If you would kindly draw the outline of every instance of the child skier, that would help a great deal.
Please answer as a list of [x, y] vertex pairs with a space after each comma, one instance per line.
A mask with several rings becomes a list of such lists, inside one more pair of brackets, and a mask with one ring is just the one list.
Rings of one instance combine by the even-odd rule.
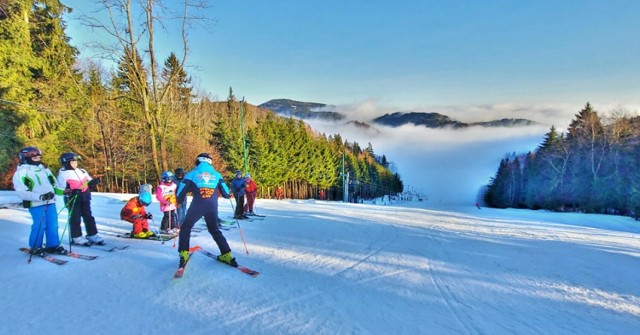
[[152, 197], [150, 191], [152, 186], [146, 184], [141, 186], [139, 195], [130, 199], [122, 209], [120, 215], [121, 219], [133, 223], [133, 228], [132, 237], [136, 238], [145, 239], [149, 237], [155, 236], [155, 234], [149, 230], [148, 223], [148, 219], [152, 219], [152, 214], [146, 212], [145, 207], [151, 203]]
[[176, 186], [173, 180], [174, 174], [170, 171], [164, 171], [161, 176], [161, 182], [156, 189], [156, 197], [160, 205], [160, 209], [164, 214], [161, 224], [160, 230], [164, 233], [178, 231], [179, 227], [178, 227], [176, 211], [177, 207], [176, 198]]
[[251, 177], [251, 176], [248, 172], [245, 176], [245, 181], [246, 187], [245, 185], [246, 198], [247, 202], [244, 207], [244, 215], [251, 216], [257, 215], [254, 212], [254, 204], [256, 197], [258, 188], [256, 183]]
[[[180, 227], [184, 221], [184, 220], [186, 213], [187, 205], [187, 201], [185, 201], [178, 206], [177, 207], [177, 222], [178, 222], [177, 226]], [[174, 179], [173, 179], [176, 186], [176, 190], [179, 189], [180, 185], [184, 178], [185, 174], [185, 172], [183, 168], [176, 168], [174, 172]]]
[[[59, 159], [62, 167], [59, 171], [57, 180], [59, 188], [64, 189], [65, 198], [64, 196], [65, 204], [69, 211], [69, 222], [70, 226], [71, 242], [78, 245], [105, 244], [103, 240], [98, 234], [96, 223], [91, 211], [91, 196], [90, 187], [93, 187], [99, 183], [99, 179], [93, 179], [84, 169], [78, 168], [78, 161], [81, 157], [72, 152], [62, 153]], [[81, 222], [84, 221], [87, 236], [85, 238], [82, 234]]]
[[246, 184], [245, 179], [242, 175], [242, 171], [237, 170], [234, 178], [231, 182], [231, 191], [236, 201], [236, 206], [234, 216], [234, 218], [239, 220], [242, 219], [248, 219], [248, 217], [243, 214], [244, 210], [245, 192]]
[[231, 254], [231, 250], [224, 236], [218, 228], [218, 199], [219, 195], [229, 200], [229, 193], [221, 175], [211, 165], [212, 159], [208, 153], [203, 153], [197, 156], [194, 169], [186, 174], [178, 192], [178, 204], [185, 202], [187, 193], [191, 192], [193, 196], [193, 200], [187, 211], [186, 216], [180, 231], [178, 252], [180, 260], [179, 267], [184, 268], [189, 256], [190, 234], [193, 226], [203, 215], [209, 232], [219, 248], [221, 255], [218, 256], [218, 260], [234, 266], [238, 266]]
[[[47, 253], [66, 254], [68, 251], [61, 246], [58, 233], [58, 220], [55, 202], [55, 194], [62, 194], [62, 190], [56, 187], [56, 180], [51, 171], [41, 162], [42, 158], [42, 153], [37, 147], [25, 147], [19, 151], [19, 157], [20, 161], [12, 180], [15, 189], [18, 195], [23, 201], [23, 207], [28, 208], [33, 221], [29, 238], [29, 243], [31, 254], [41, 255]], [[47, 248], [43, 249], [43, 242], [46, 237]]]

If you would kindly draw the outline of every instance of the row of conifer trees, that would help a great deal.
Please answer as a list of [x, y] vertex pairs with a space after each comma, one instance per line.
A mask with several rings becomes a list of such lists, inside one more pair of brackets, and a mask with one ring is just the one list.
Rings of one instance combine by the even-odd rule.
[[[70, 44], [71, 37], [66, 35], [64, 19], [71, 9], [57, 0], [10, 1], [0, 3], [0, 137], [0, 189], [11, 189], [11, 177], [17, 163], [16, 154], [21, 147], [31, 145], [39, 147], [44, 153], [43, 161], [55, 172], [59, 167], [58, 157], [65, 152], [73, 152], [83, 157], [80, 165], [102, 181], [98, 190], [109, 192], [135, 192], [141, 183], [157, 183], [161, 172], [181, 167], [190, 170], [198, 153], [209, 152], [214, 158], [214, 166], [229, 179], [236, 169], [251, 173], [260, 186], [260, 196], [273, 196], [277, 187], [284, 187], [287, 198], [313, 198], [321, 189], [340, 200], [344, 171], [353, 179], [376, 186], [377, 193], [399, 192], [403, 189], [400, 177], [390, 171], [385, 157], [374, 154], [371, 145], [364, 149], [357, 143], [344, 140], [338, 135], [317, 134], [302, 121], [279, 117], [271, 112], [238, 100], [230, 87], [227, 100], [217, 101], [205, 94], [197, 93], [185, 62], [186, 52], [180, 57], [170, 50], [163, 50], [168, 56], [158, 64], [159, 46], [154, 44], [152, 23], [161, 20], [150, 7], [141, 7], [148, 15], [131, 16], [142, 21], [112, 28], [110, 36], [120, 36], [119, 49], [111, 49], [109, 55], [114, 59], [115, 69], [107, 69], [90, 59], [78, 59], [79, 51]], [[112, 9], [125, 15], [136, 11], [117, 2]], [[145, 40], [135, 37], [147, 34]]]
[[560, 132], [553, 126], [535, 151], [519, 155], [512, 154], [502, 159], [495, 176], [491, 180], [484, 195], [485, 202], [488, 206], [502, 208], [517, 208], [544, 209], [556, 211], [576, 211], [592, 213], [606, 213], [627, 215], [636, 217], [640, 216], [640, 138], [640, 118], [624, 111], [619, 110], [606, 117], [601, 117], [588, 102], [583, 109], [576, 115], [565, 132]]

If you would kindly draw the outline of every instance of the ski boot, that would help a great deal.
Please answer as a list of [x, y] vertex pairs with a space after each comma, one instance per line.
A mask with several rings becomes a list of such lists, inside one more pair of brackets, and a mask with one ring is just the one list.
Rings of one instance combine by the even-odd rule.
[[226, 253], [218, 256], [217, 255], [217, 260], [219, 261], [235, 267], [239, 266], [238, 265], [235, 259], [236, 258], [233, 258], [230, 251]]
[[179, 252], [180, 261], [179, 264], [179, 268], [184, 268], [189, 258], [189, 252], [188, 250], [184, 250]]
[[50, 254], [54, 254], [67, 255], [68, 253], [68, 252], [65, 248], [60, 245], [56, 247], [49, 247], [45, 249], [46, 253]]
[[92, 244], [100, 245], [104, 245], [106, 244], [105, 242], [99, 235], [95, 234], [95, 235], [86, 236], [86, 239]]
[[42, 256], [46, 255], [46, 251], [45, 248], [39, 247], [31, 249], [31, 254], [37, 256]]
[[72, 244], [77, 245], [88, 246], [92, 243], [84, 237], [82, 236], [78, 236], [80, 237], [73, 237], [72, 240]]
[[132, 237], [135, 238], [142, 239], [146, 239], [147, 237], [147, 233], [145, 232], [142, 232], [138, 233], [132, 234]]

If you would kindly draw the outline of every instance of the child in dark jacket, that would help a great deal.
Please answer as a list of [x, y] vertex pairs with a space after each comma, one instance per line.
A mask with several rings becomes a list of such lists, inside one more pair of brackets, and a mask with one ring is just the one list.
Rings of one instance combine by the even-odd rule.
[[186, 174], [183, 182], [178, 190], [178, 204], [185, 203], [188, 192], [193, 195], [193, 200], [187, 211], [185, 218], [179, 234], [179, 245], [178, 249], [180, 258], [179, 267], [182, 272], [189, 258], [190, 242], [190, 235], [192, 227], [203, 216], [208, 230], [220, 251], [219, 260], [233, 266], [237, 266], [236, 259], [232, 257], [231, 250], [226, 239], [218, 227], [218, 197], [221, 196], [227, 199], [230, 197], [228, 189], [220, 173], [215, 170], [211, 164], [212, 160], [208, 153], [202, 153], [196, 157], [196, 164], [195, 168]]
[[[97, 226], [91, 210], [91, 192], [90, 188], [95, 186], [99, 183], [99, 179], [92, 178], [86, 170], [78, 167], [78, 162], [82, 158], [71, 151], [63, 154], [59, 158], [62, 167], [59, 171], [57, 179], [58, 185], [64, 191], [65, 195], [64, 199], [70, 215], [69, 221], [72, 243], [77, 245], [106, 244], [98, 234]], [[86, 230], [86, 239], [82, 234], [81, 222], [83, 222]]]
[[245, 178], [243, 178], [241, 170], [237, 170], [234, 178], [231, 183], [231, 191], [233, 195], [236, 200], [236, 206], [234, 216], [235, 219], [248, 219], [248, 217], [243, 214], [244, 209], [245, 193], [246, 183]]

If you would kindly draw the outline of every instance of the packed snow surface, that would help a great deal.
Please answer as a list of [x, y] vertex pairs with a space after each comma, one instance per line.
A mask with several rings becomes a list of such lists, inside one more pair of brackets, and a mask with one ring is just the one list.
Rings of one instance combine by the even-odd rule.
[[[481, 209], [474, 207], [437, 207], [427, 201], [386, 204], [353, 204], [307, 200], [257, 200], [256, 211], [267, 216], [263, 220], [241, 221], [239, 227], [224, 232], [239, 263], [262, 273], [256, 279], [198, 253], [193, 257], [182, 280], [171, 279], [179, 260], [173, 240], [165, 242], [122, 239], [114, 235], [130, 231], [132, 225], [119, 219], [120, 208], [133, 195], [94, 193], [92, 206], [101, 236], [109, 243], [130, 246], [127, 250], [109, 252], [74, 246], [72, 251], [100, 257], [92, 261], [59, 256], [70, 262], [60, 267], [37, 257], [28, 265], [28, 255], [17, 250], [26, 246], [32, 220], [27, 210], [7, 204], [0, 212], [3, 242], [0, 247], [0, 281], [3, 285], [0, 320], [2, 334], [307, 334], [637, 334], [640, 330], [640, 224], [631, 218], [577, 213], [564, 214], [541, 211]], [[195, 233], [190, 242], [218, 254], [217, 247], [206, 230]], [[60, 233], [66, 235], [67, 212], [58, 201]], [[0, 192], [0, 204], [18, 203], [14, 192]], [[220, 198], [221, 218], [231, 217], [231, 203]], [[149, 207], [158, 225], [162, 215], [156, 202]], [[205, 227], [201, 220], [195, 227]]]

